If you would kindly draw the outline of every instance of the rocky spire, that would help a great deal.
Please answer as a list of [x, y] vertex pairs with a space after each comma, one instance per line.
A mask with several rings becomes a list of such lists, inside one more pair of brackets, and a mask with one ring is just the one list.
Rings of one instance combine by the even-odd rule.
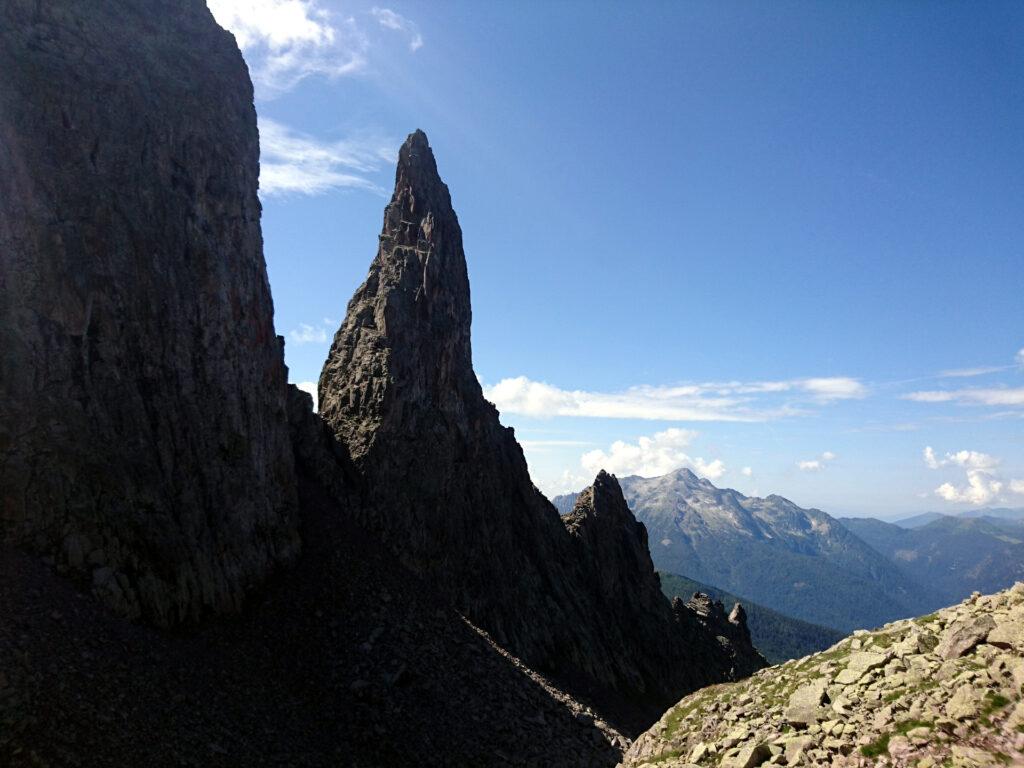
[[480, 386], [472, 372], [470, 291], [460, 228], [447, 187], [441, 180], [425, 134], [418, 130], [410, 135], [399, 151], [394, 193], [385, 212], [378, 253], [370, 268], [369, 276], [354, 296], [321, 375], [319, 390], [320, 413], [346, 441], [355, 460], [363, 457], [393, 429], [444, 429], [449, 425], [467, 428], [467, 419], [487, 409]]
[[217, 26], [202, 0], [79, 3], [64, 1], [42, 4], [18, 1], [0, 4], [0, 379], [0, 538], [45, 554], [61, 571], [73, 574], [119, 611], [167, 625], [240, 607], [248, 592], [299, 548], [292, 455], [285, 416], [286, 376], [262, 252], [256, 119], [247, 69], [231, 35]]
[[685, 638], [660, 590], [647, 550], [646, 531], [631, 515], [616, 480], [603, 472], [565, 522], [532, 484], [520, 446], [484, 397], [471, 365], [469, 284], [460, 227], [423, 132], [411, 134], [400, 149], [394, 194], [386, 210], [378, 250], [365, 282], [356, 290], [318, 382], [321, 413], [336, 435], [347, 446], [369, 490], [369, 502], [362, 512], [364, 524], [380, 533], [403, 562], [438, 586], [462, 611], [530, 665], [561, 678], [660, 705], [680, 691], [734, 674], [734, 668], [714, 655], [715, 640], [697, 628]]

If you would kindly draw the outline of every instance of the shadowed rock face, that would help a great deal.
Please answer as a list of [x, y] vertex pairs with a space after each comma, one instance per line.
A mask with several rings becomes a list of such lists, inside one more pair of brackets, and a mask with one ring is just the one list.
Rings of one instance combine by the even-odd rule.
[[297, 551], [294, 475], [285, 411], [286, 377], [261, 248], [257, 130], [249, 76], [237, 47], [200, 0], [107, 0], [103, 2], [11, 0], [0, 7], [0, 363], [0, 533], [5, 540], [33, 549], [93, 584], [97, 594], [123, 613], [167, 625], [239, 607], [251, 587]]
[[613, 639], [619, 655], [644, 658], [670, 689], [687, 690], [751, 674], [766, 665], [765, 659], [753, 648], [743, 607], [737, 602], [728, 617], [721, 602], [712, 601], [708, 596], [697, 592], [687, 604], [676, 598], [671, 605], [664, 597], [650, 556], [646, 527], [636, 520], [625, 501], [617, 479], [602, 470], [591, 486], [581, 493], [573, 509], [563, 520], [576, 546], [576, 556], [582, 567], [585, 585], [592, 591], [596, 611], [601, 617], [604, 636]]
[[[662, 703], [674, 692], [726, 678], [734, 671], [713, 662], [699, 670], [687, 662], [701, 655], [679, 641], [671, 610], [661, 594], [646, 548], [646, 534], [636, 525], [612, 478], [599, 477], [597, 497], [618, 496], [610, 503], [622, 519], [612, 526], [583, 512], [568, 531], [552, 505], [534, 487], [512, 430], [501, 426], [496, 409], [485, 399], [472, 368], [470, 292], [460, 227], [424, 134], [417, 130], [400, 149], [394, 195], [386, 210], [379, 248], [367, 278], [352, 299], [318, 383], [321, 414], [349, 450], [370, 494], [362, 518], [412, 570], [429, 578], [456, 606], [529, 664], [562, 677]], [[702, 648], [718, 642], [706, 634], [692, 641]]]

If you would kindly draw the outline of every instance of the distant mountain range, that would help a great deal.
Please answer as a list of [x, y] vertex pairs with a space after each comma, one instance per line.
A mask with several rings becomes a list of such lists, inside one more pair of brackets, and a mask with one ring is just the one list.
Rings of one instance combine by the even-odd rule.
[[888, 523], [868, 518], [843, 518], [842, 524], [880, 553], [908, 576], [938, 592], [944, 603], [957, 602], [976, 590], [987, 593], [1003, 589], [1024, 578], [1024, 519], [1009, 516], [954, 516], [938, 515], [929, 521], [912, 526]]
[[1024, 521], [1024, 508], [982, 508], [962, 511], [951, 514], [936, 512], [932, 511], [893, 521], [893, 524], [905, 528], [918, 528], [943, 518], [973, 518], [986, 517], [1010, 520]]
[[678, 596], [686, 600], [695, 592], [702, 592], [729, 606], [739, 602], [747, 612], [747, 622], [754, 644], [770, 663], [777, 664], [791, 659], [805, 656], [828, 648], [843, 638], [844, 634], [836, 630], [795, 619], [744, 598], [679, 575], [664, 572], [660, 574], [663, 593], [670, 598]]
[[[658, 570], [682, 575], [750, 599], [801, 620], [846, 631], [879, 625], [894, 619], [924, 613], [942, 605], [942, 599], [825, 512], [802, 508], [780, 496], [748, 497], [732, 489], [720, 489], [684, 468], [656, 478], [628, 477], [620, 479], [621, 488], [636, 517], [647, 526], [653, 562]], [[573, 494], [553, 500], [561, 512], [571, 508]]]

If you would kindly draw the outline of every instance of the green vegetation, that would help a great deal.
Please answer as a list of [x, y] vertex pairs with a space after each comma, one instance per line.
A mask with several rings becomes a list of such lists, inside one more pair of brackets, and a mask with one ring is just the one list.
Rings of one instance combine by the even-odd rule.
[[979, 713], [978, 722], [986, 727], [992, 727], [991, 716], [999, 710], [1011, 703], [1009, 699], [1001, 694], [989, 690], [985, 695], [982, 708]]
[[891, 647], [895, 641], [891, 634], [884, 632], [880, 632], [867, 636], [871, 639], [871, 643], [869, 649], [879, 648], [884, 649]]
[[888, 753], [888, 747], [891, 736], [890, 734], [884, 734], [878, 739], [866, 745], [861, 746], [860, 750], [862, 755], [869, 758], [874, 758]]
[[860, 749], [862, 755], [869, 758], [874, 758], [888, 753], [889, 745], [891, 738], [895, 735], [902, 735], [904, 736], [912, 730], [922, 727], [932, 729], [933, 725], [929, 722], [913, 719], [902, 721], [895, 726], [894, 732], [881, 735], [879, 738], [869, 744], [862, 746]]
[[727, 592], [675, 574], [660, 572], [662, 591], [670, 598], [678, 596], [687, 601], [697, 590], [709, 594], [712, 598], [724, 602], [728, 611], [736, 601], [742, 603], [747, 613], [748, 624], [754, 644], [771, 664], [777, 664], [787, 660], [806, 656], [829, 647], [842, 638], [843, 634], [836, 630], [795, 619]]
[[1024, 520], [984, 516], [971, 518], [941, 517], [925, 525], [911, 529], [871, 519], [840, 519], [841, 523], [887, 559], [908, 577], [936, 594], [942, 604], [952, 604], [968, 596], [973, 589], [988, 594], [1009, 587], [1018, 577], [1017, 567], [1024, 557]]
[[663, 752], [646, 760], [645, 763], [654, 765], [663, 763], [669, 760], [681, 757], [683, 753], [682, 750], [676, 749], [672, 749]]

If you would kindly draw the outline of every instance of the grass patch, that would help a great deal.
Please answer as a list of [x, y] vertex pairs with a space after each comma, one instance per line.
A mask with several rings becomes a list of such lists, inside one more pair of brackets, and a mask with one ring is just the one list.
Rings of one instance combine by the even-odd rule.
[[663, 763], [669, 760], [681, 757], [683, 753], [681, 749], [673, 749], [661, 753], [646, 760], [644, 764], [649, 764], [654, 765]]
[[914, 620], [915, 624], [924, 625], [935, 622], [939, 619], [938, 613], [932, 613], [927, 615], [920, 617]]
[[922, 727], [933, 728], [932, 723], [913, 719], [902, 721], [895, 726], [894, 733], [888, 733], [884, 734], [874, 741], [869, 744], [861, 746], [860, 751], [864, 757], [875, 758], [888, 753], [890, 739], [895, 735], [905, 735], [916, 728]]
[[983, 712], [985, 714], [991, 714], [998, 710], [1003, 708], [1010, 704], [1010, 699], [998, 693], [989, 691], [985, 696], [985, 706]]
[[679, 705], [669, 712], [666, 718], [666, 731], [665, 735], [669, 737], [675, 734], [684, 720], [704, 703], [701, 695], [686, 703]]
[[869, 636], [872, 640], [870, 647], [874, 648], [875, 647], [883, 649], [886, 649], [892, 646], [894, 642], [894, 638], [891, 634], [883, 632]]
[[926, 692], [938, 687], [939, 682], [932, 678], [929, 678], [909, 687], [898, 688], [883, 696], [883, 702], [889, 704], [893, 703], [905, 697], [909, 697]]
[[860, 751], [863, 756], [870, 758], [875, 758], [888, 753], [888, 748], [891, 734], [884, 734], [876, 740], [866, 745], [861, 746]]
[[924, 727], [930, 729], [934, 728], [933, 727], [932, 723], [919, 720], [912, 719], [908, 720], [902, 721], [896, 726], [896, 732], [901, 735], [905, 735], [916, 728]]

